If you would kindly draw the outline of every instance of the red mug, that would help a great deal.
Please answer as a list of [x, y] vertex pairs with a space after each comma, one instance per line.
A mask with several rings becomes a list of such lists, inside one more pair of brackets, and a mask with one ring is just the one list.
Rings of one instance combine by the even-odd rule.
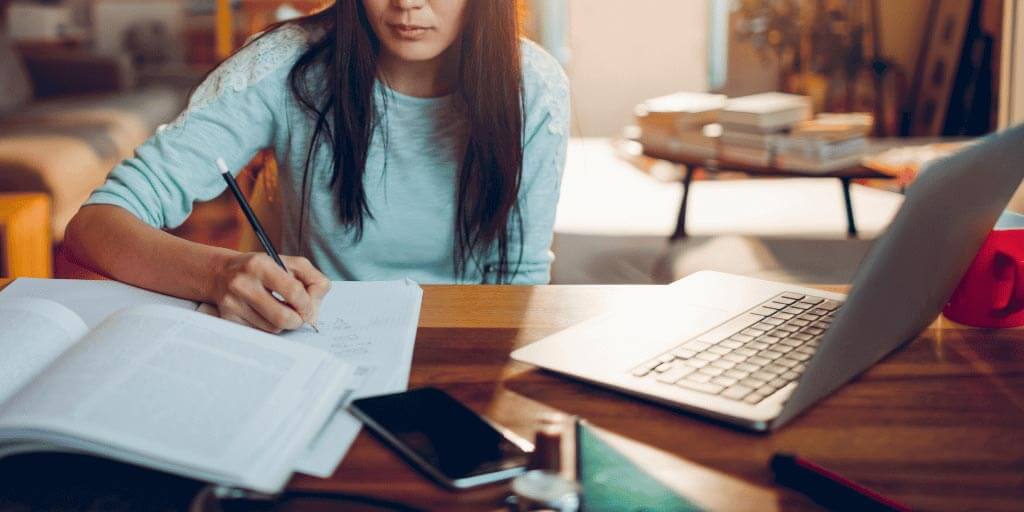
[[965, 325], [988, 328], [1006, 328], [1024, 325], [1024, 229], [1000, 229], [998, 225], [990, 234], [943, 310], [944, 315], [951, 320]]

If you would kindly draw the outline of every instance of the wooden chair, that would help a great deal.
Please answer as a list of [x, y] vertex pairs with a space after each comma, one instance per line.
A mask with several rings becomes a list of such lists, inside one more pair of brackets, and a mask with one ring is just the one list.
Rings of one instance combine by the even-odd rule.
[[34, 277], [47, 278], [52, 277], [52, 268], [53, 262], [50, 214], [51, 206], [50, 197], [42, 193], [1, 193], [0, 198], [0, 277], [8, 278], [19, 277]]

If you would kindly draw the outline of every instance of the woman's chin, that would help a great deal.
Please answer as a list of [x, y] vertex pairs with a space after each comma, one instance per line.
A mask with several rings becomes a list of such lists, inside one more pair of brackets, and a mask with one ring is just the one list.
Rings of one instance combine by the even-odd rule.
[[438, 44], [433, 44], [427, 41], [389, 40], [385, 44], [389, 53], [396, 59], [407, 62], [418, 62], [429, 61], [437, 58], [444, 52], [445, 48]]

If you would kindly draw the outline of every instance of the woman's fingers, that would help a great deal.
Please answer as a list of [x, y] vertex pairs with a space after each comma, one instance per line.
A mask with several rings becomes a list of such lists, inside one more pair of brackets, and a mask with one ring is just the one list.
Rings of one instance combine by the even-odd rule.
[[[229, 294], [249, 306], [279, 331], [285, 329], [298, 329], [302, 324], [302, 319], [293, 307], [280, 302], [271, 295], [274, 290], [286, 297], [291, 294], [293, 300], [301, 303], [301, 296], [306, 296], [305, 303], [308, 308], [311, 302], [301, 284], [273, 262], [269, 257], [263, 255], [259, 257], [253, 257], [244, 263], [244, 272], [235, 275], [228, 285]], [[301, 290], [297, 298], [296, 289]]]
[[317, 318], [320, 302], [330, 289], [331, 283], [329, 279], [312, 265], [310, 261], [303, 257], [293, 257], [287, 256], [282, 259], [295, 277], [304, 283], [307, 292], [311, 298], [313, 303], [313, 310], [311, 316], [303, 316], [310, 324], [314, 324]]
[[309, 321], [314, 318], [314, 300], [302, 281], [275, 264], [270, 268], [263, 268], [259, 276], [265, 288], [271, 292], [277, 292], [292, 309], [304, 320]]
[[330, 288], [331, 282], [326, 276], [313, 266], [309, 260], [303, 257], [296, 257], [284, 256], [283, 260], [288, 268], [306, 287], [313, 296], [314, 299], [321, 299], [327, 292]]
[[221, 318], [237, 323], [275, 334], [281, 332], [281, 329], [273, 325], [265, 319], [250, 306], [243, 302], [229, 299], [217, 307]]
[[307, 285], [307, 291], [318, 304], [329, 291], [331, 287], [331, 282], [329, 281], [317, 283], [311, 285]]
[[245, 297], [247, 303], [262, 317], [279, 330], [294, 330], [300, 328], [303, 323], [302, 317], [290, 306], [279, 301], [266, 289], [254, 290]]
[[218, 307], [225, 308], [223, 317], [253, 326], [271, 332], [298, 329], [304, 322], [315, 323], [319, 302], [329, 289], [330, 281], [305, 258], [287, 257], [282, 258], [289, 270], [282, 269], [266, 254], [249, 253], [236, 256], [227, 268], [218, 287], [219, 291]]

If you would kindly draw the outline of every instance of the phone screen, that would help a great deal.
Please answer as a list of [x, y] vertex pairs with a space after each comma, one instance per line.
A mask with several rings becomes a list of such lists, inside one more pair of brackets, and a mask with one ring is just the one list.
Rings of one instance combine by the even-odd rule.
[[[446, 393], [436, 388], [423, 388], [407, 392], [357, 400], [351, 404], [352, 411], [372, 429], [427, 470], [447, 483], [458, 487], [495, 481], [501, 477], [509, 477], [518, 472], [508, 472], [526, 466], [528, 453], [489, 423]], [[475, 476], [501, 474], [497, 479], [471, 479]], [[465, 482], [466, 478], [477, 482]]]

